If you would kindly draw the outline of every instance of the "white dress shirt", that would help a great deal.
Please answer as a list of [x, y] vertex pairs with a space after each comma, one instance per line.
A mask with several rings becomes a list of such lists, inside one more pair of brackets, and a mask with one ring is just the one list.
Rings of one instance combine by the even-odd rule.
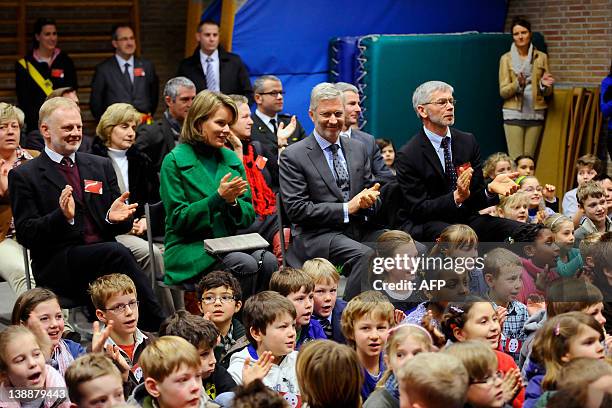
[[[203, 71], [204, 76], [206, 77], [207, 72], [206, 68], [208, 63], [207, 64], [207, 59], [210, 58], [212, 59], [211, 63], [213, 68], [213, 72], [216, 78], [216, 83], [220, 88], [220, 69], [219, 56], [218, 49], [213, 52], [210, 56], [206, 54], [200, 49], [199, 54], [200, 56], [200, 60]], [[214, 91], [219, 91], [219, 89], [215, 89]]]

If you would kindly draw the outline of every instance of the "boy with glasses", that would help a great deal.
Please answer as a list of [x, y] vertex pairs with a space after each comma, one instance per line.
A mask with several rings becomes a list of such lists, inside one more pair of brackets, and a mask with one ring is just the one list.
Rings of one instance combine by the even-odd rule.
[[233, 317], [240, 312], [242, 306], [241, 297], [241, 287], [237, 279], [228, 272], [220, 271], [213, 271], [202, 278], [199, 283], [197, 289], [200, 310], [202, 315], [214, 323], [220, 334], [220, 342], [215, 348], [215, 357], [219, 365], [228, 368], [231, 354], [249, 345], [245, 333], [245, 329], [240, 320]]
[[[89, 291], [96, 315], [99, 321], [107, 327], [102, 332], [102, 339], [106, 338], [104, 342], [104, 348], [112, 348], [113, 352], [121, 354], [130, 369], [129, 380], [134, 386], [142, 381], [142, 370], [138, 363], [139, 356], [145, 348], [152, 340], [151, 334], [143, 332], [137, 328], [139, 313], [138, 302], [134, 283], [128, 276], [121, 274], [110, 274], [99, 277], [89, 285]], [[96, 341], [94, 337], [92, 348], [96, 348]]]

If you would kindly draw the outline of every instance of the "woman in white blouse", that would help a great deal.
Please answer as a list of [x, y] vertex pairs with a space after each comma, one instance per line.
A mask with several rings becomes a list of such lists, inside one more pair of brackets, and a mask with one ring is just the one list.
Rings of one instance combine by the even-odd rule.
[[[132, 105], [124, 103], [116, 103], [109, 106], [101, 117], [96, 130], [97, 137], [92, 144], [92, 153], [100, 156], [107, 157], [111, 160], [117, 179], [119, 189], [122, 193], [126, 191], [130, 191], [129, 202], [138, 204], [134, 218], [133, 227], [129, 234], [118, 235], [116, 240], [126, 246], [133, 254], [144, 272], [150, 277], [154, 272], [152, 261], [149, 255], [148, 243], [145, 236], [147, 227], [144, 211], [145, 203], [153, 204], [160, 201], [158, 177], [150, 159], [134, 145], [136, 137], [136, 128], [140, 123], [142, 115]], [[164, 272], [163, 256], [158, 248], [154, 245], [154, 262], [157, 262], [159, 271]], [[163, 305], [166, 312], [174, 313], [171, 306]], [[161, 279], [161, 275], [156, 278]]]

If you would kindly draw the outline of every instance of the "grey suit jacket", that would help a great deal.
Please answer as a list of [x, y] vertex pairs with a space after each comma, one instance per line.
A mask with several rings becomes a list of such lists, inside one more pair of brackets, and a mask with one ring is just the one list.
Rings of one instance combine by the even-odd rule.
[[91, 86], [90, 107], [92, 113], [95, 119], [99, 120], [106, 108], [112, 104], [121, 102], [132, 104], [139, 112], [154, 114], [157, 108], [159, 93], [159, 87], [158, 78], [152, 63], [144, 59], [134, 57], [134, 70], [142, 70], [142, 75], [134, 75], [133, 84], [133, 91], [129, 91], [121, 69], [114, 55], [96, 66]]
[[[289, 219], [293, 225], [294, 244], [301, 248], [307, 248], [304, 254], [315, 253], [321, 256], [329, 251], [329, 244], [334, 235], [343, 233], [347, 226], [344, 222], [343, 197], [322, 151], [313, 134], [311, 136], [287, 147], [280, 156], [280, 186], [283, 203]], [[364, 145], [357, 141], [341, 137], [341, 144], [348, 167], [351, 198], [367, 187], [371, 187], [374, 181], [370, 169], [369, 156]], [[356, 217], [351, 216], [351, 221], [355, 226]]]
[[389, 182], [394, 181], [395, 177], [389, 168], [385, 164], [379, 149], [376, 143], [373, 135], [357, 129], [351, 129], [351, 137], [361, 142], [366, 146], [370, 159], [372, 173], [376, 181], [382, 184]]

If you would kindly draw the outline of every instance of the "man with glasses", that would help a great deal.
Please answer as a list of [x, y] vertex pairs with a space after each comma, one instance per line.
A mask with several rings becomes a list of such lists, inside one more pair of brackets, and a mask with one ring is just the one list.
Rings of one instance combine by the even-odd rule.
[[484, 215], [479, 215], [478, 211], [495, 204], [499, 201], [498, 195], [510, 195], [519, 188], [512, 178], [517, 177], [519, 173], [500, 174], [489, 184], [485, 186], [479, 147], [474, 135], [453, 128], [456, 101], [453, 96], [453, 88], [444, 82], [430, 81], [422, 84], [415, 91], [412, 99], [413, 107], [423, 126], [415, 136], [399, 150], [395, 164], [398, 180], [404, 200], [399, 216], [403, 224], [403, 228], [417, 240], [433, 242], [445, 228], [452, 224], [467, 224], [475, 230], [481, 242], [500, 242], [507, 238], [521, 223], [512, 220]]
[[112, 34], [112, 44], [115, 49], [115, 55], [109, 58], [96, 66], [91, 86], [90, 108], [94, 118], [98, 121], [108, 106], [115, 103], [128, 103], [134, 106], [139, 112], [153, 116], [158, 105], [159, 87], [158, 78], [152, 63], [146, 60], [135, 56], [136, 48], [136, 42], [134, 32], [128, 24], [121, 24], [113, 27]]
[[[251, 139], [261, 143], [263, 156], [267, 158], [266, 166], [271, 177], [271, 188], [275, 191], [279, 190], [278, 177], [278, 154], [289, 145], [303, 139], [307, 136], [302, 126], [294, 115], [282, 113], [284, 102], [284, 91], [280, 79], [272, 75], [265, 75], [256, 79], [254, 83], [254, 98], [257, 106], [255, 111], [252, 115], [253, 123], [251, 131]], [[278, 132], [279, 129], [294, 130], [290, 134], [286, 132]]]
[[205, 20], [199, 24], [197, 31], [195, 35], [198, 45], [192, 56], [182, 60], [178, 69], [177, 76], [183, 76], [189, 78], [196, 86], [197, 93], [205, 89], [220, 92], [227, 95], [234, 94], [246, 96], [252, 104], [252, 89], [247, 68], [239, 56], [223, 49], [219, 44], [219, 24], [212, 20]]

